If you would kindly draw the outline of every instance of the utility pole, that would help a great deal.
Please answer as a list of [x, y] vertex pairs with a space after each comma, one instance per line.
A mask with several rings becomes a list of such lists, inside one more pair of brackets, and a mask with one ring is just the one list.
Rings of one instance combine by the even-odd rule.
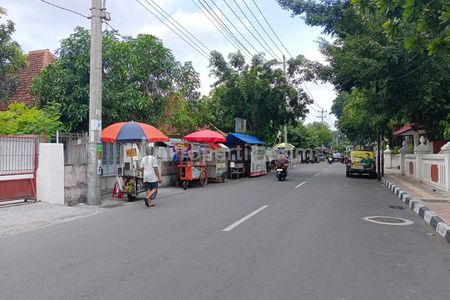
[[382, 158], [381, 155], [381, 130], [379, 129], [377, 129], [377, 161], [376, 159], [377, 166], [376, 164], [377, 172], [377, 177], [378, 181], [381, 181], [382, 174], [381, 169], [382, 164], [381, 163]]
[[87, 180], [87, 203], [90, 205], [101, 205], [100, 181], [102, 152], [101, 136], [102, 124], [102, 19], [104, 15], [102, 4], [102, 0], [91, 0], [91, 39], [90, 62], [90, 77], [89, 110], [89, 130], [88, 153]]
[[324, 124], [324, 120], [326, 117], [325, 115], [327, 111], [323, 109], [321, 109], [320, 113], [319, 111], [320, 115], [316, 117], [320, 119], [321, 119], [321, 123]]
[[[286, 150], [288, 146], [287, 131], [287, 127], [285, 123], [284, 128], [284, 138], [285, 148]], [[289, 82], [289, 79], [287, 75], [286, 68], [286, 63], [285, 56], [283, 53], [283, 66], [284, 74], [286, 78], [286, 81]]]

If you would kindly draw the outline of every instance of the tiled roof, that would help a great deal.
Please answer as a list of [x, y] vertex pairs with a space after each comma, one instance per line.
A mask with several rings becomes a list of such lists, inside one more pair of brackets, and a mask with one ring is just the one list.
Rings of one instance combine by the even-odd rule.
[[[9, 102], [20, 102], [24, 103], [28, 106], [33, 104], [36, 98], [30, 94], [29, 89], [31, 85], [32, 80], [44, 67], [56, 60], [56, 57], [47, 49], [41, 50], [31, 51], [26, 55], [28, 62], [28, 67], [19, 72], [19, 81], [20, 85], [18, 89], [14, 95]], [[0, 107], [0, 109], [5, 109], [4, 107]]]
[[393, 135], [397, 136], [402, 135], [413, 130], [413, 129], [412, 125], [408, 122], [409, 123], [404, 124], [401, 128], [393, 132]]

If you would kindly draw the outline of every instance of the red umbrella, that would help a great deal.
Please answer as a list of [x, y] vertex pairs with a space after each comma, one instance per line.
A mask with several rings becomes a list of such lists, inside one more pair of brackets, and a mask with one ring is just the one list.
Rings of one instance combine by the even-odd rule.
[[118, 142], [138, 142], [142, 141], [155, 142], [162, 142], [169, 141], [169, 138], [165, 135], [159, 130], [152, 126], [147, 124], [136, 122], [130, 121], [132, 122], [122, 122], [113, 124], [109, 126], [102, 130], [102, 141], [111, 143]]
[[201, 130], [196, 132], [195, 132], [188, 135], [184, 137], [185, 140], [193, 142], [206, 143], [223, 143], [227, 141], [225, 137], [223, 137], [220, 133], [210, 130]]

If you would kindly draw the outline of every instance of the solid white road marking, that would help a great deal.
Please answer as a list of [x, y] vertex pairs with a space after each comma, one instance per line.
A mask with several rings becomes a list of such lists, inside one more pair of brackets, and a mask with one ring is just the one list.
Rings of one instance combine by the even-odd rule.
[[319, 175], [320, 175], [321, 172], [318, 173], [313, 176], [315, 177]]
[[252, 212], [246, 216], [242, 218], [236, 222], [222, 230], [222, 231], [227, 232], [231, 230], [239, 225], [257, 214], [269, 206], [267, 205], [263, 205], [263, 206]]
[[302, 182], [296, 186], [295, 187], [295, 188], [299, 188], [300, 187], [306, 183], [304, 180], [303, 182]]

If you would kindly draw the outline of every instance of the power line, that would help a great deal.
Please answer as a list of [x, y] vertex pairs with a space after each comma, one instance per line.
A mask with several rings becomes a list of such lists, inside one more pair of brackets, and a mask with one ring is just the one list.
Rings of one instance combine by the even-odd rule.
[[62, 10], [73, 13], [74, 14], [78, 15], [87, 19], [91, 18], [78, 12], [61, 6], [55, 4], [45, 0], [39, 0], [42, 2], [49, 5]]
[[246, 1], [247, 0], [242, 0], [242, 1], [254, 18], [262, 29], [279, 51], [280, 53], [284, 53], [283, 52], [278, 46], [277, 43], [275, 43], [270, 35], [269, 35], [264, 27], [259, 21], [258, 19], [248, 5]]
[[126, 40], [130, 37], [126, 37], [120, 34], [118, 30], [116, 29], [106, 21], [102, 20], [102, 24], [103, 23], [113, 31], [116, 33], [114, 34], [116, 34], [124, 40]]
[[238, 50], [244, 49], [243, 53], [247, 52], [247, 55], [252, 56], [252, 54], [240, 41], [220, 18], [214, 11], [214, 10], [205, 0], [204, 4], [201, 0], [197, 0], [200, 4], [218, 25], [218, 26], [223, 29], [221, 30], [226, 33], [237, 46]]
[[[228, 27], [225, 23], [209, 4], [206, 0], [202, 0], [204, 1], [204, 3], [200, 0], [198, 0], [202, 5], [214, 19], [218, 20], [217, 21], [220, 25], [232, 38], [235, 41], [247, 52], [250, 57], [254, 56], [234, 34]], [[204, 4], [206, 5], [208, 8], [205, 7]]]
[[218, 7], [214, 1], [215, 0], [211, 0], [211, 1], [213, 4], [220, 12], [231, 25], [239, 34], [250, 46], [256, 52], [254, 53], [259, 53], [259, 52], [248, 40], [240, 31], [228, 17], [223, 12], [220, 8], [221, 7]]
[[200, 50], [198, 49], [192, 44], [183, 37], [176, 31], [166, 23], [160, 18], [152, 11], [141, 2], [138, 0], [134, 0], [138, 3], [146, 10], [152, 14], [155, 17], [162, 23], [167, 27], [179, 37], [188, 44], [196, 51], [206, 59], [209, 60], [209, 54], [207, 54], [205, 55], [206, 52], [200, 48]]
[[[268, 46], [270, 50], [267, 49], [258, 39], [242, 20], [235, 12], [231, 7], [225, 0], [224, 2], [227, 6], [240, 22], [247, 30], [253, 37], [264, 49], [268, 54], [272, 55], [275, 59], [280, 61], [280, 58], [275, 54], [274, 53], [272, 49]], [[256, 32], [259, 36], [259, 37], [265, 41], [261, 36], [258, 31], [253, 24], [249, 19], [245, 13], [243, 11], [239, 5], [235, 0], [233, 0], [236, 5], [241, 12]]]
[[[209, 53], [207, 52], [210, 51], [206, 46], [206, 48], [208, 51], [206, 51], [196, 44], [194, 40], [193, 40], [187, 35], [175, 24], [167, 17], [153, 5], [148, 0], [144, 0], [147, 4], [151, 6], [156, 12], [166, 20], [173, 26], [185, 37], [191, 42], [195, 45], [195, 47], [202, 51], [205, 54], [209, 57]], [[170, 15], [165, 12], [170, 18], [172, 18]], [[188, 33], [191, 35], [192, 35], [189, 31]]]
[[[238, 50], [241, 51], [240, 47], [232, 40], [228, 37], [224, 31], [220, 28], [219, 27], [213, 19], [211, 19], [209, 15], [193, 0], [191, 0], [197, 7], [208, 19], [222, 35], [224, 38]], [[245, 56], [245, 53], [244, 54]]]
[[[201, 41], [196, 37], [188, 30], [182, 25], [177, 21], [169, 14], [162, 8], [153, 0], [150, 0], [153, 4], [157, 6], [160, 10], [172, 20], [179, 26], [188, 34], [192, 37], [198, 42], [205, 48], [207, 49], [210, 54], [211, 50]], [[145, 1], [148, 3], [148, 1], [146, 0]]]
[[266, 18], [255, 1], [256, 0], [252, 0], [254, 4], [264, 19], [265, 21], [268, 25], [271, 30], [283, 47], [289, 55], [293, 58], [292, 54], [289, 51], [285, 46], [284, 44], [278, 36]]

